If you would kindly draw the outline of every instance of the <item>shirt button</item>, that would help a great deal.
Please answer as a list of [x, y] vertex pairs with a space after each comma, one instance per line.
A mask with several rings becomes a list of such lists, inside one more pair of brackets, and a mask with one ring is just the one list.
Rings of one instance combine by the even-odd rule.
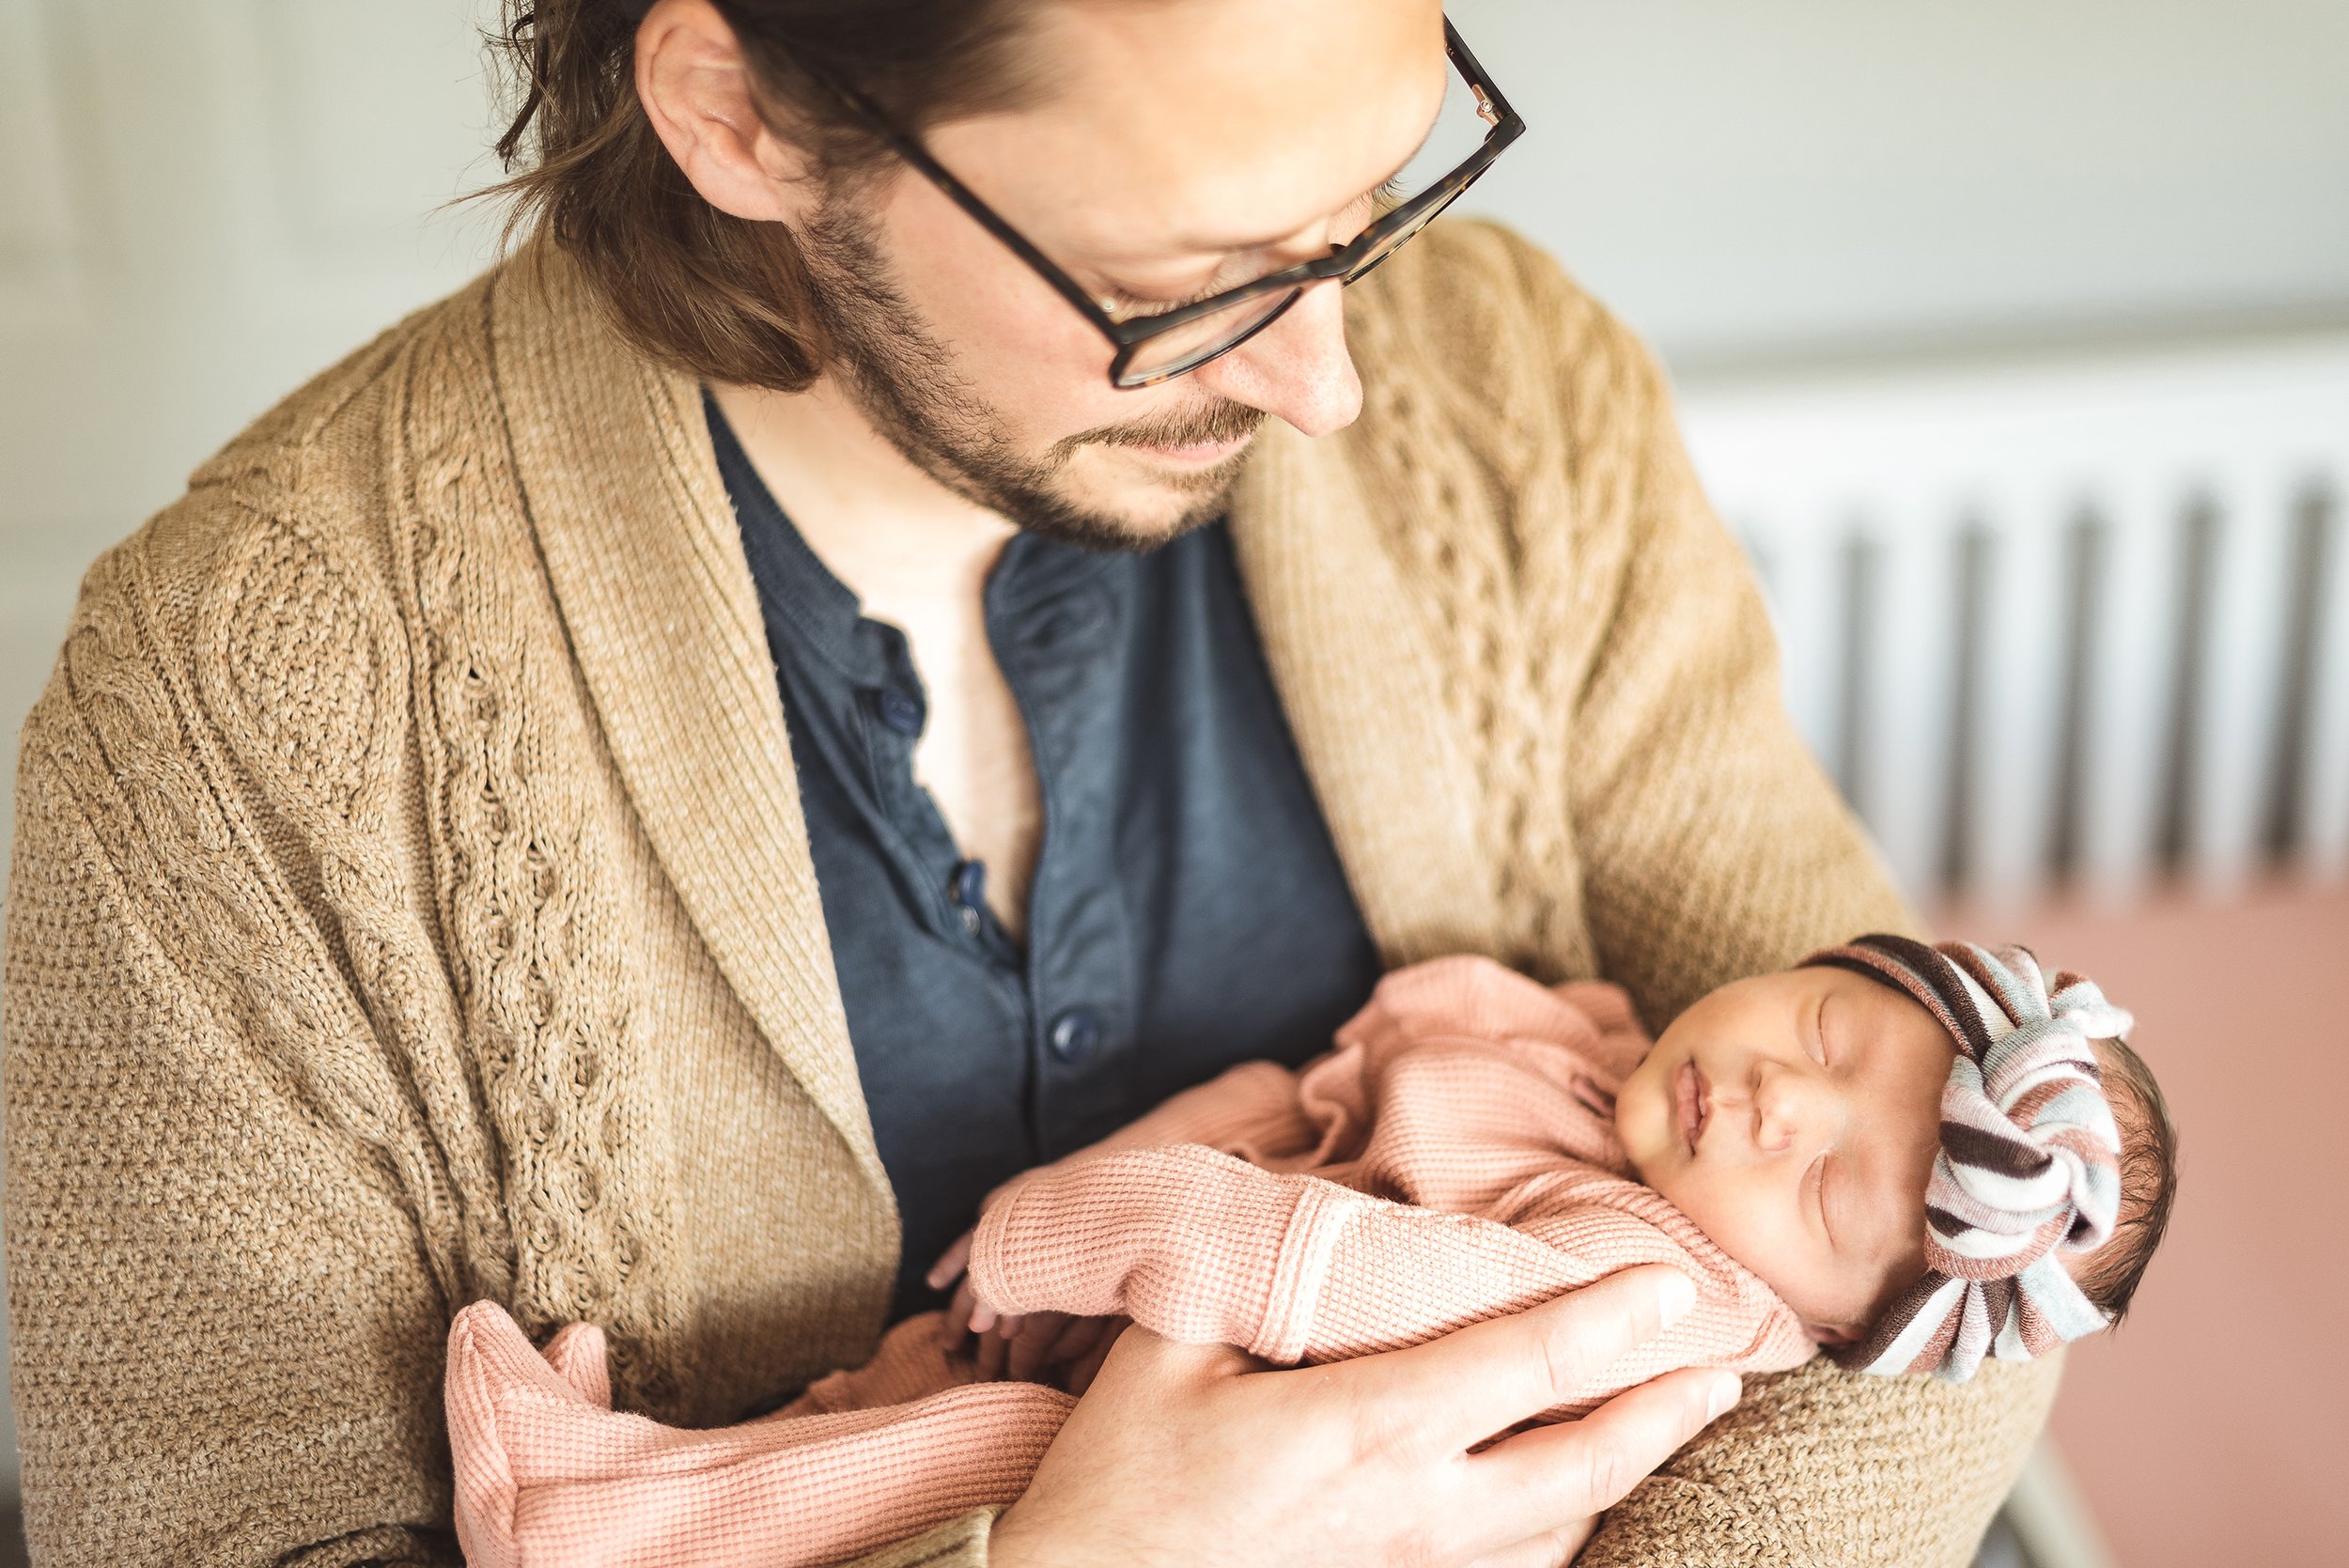
[[967, 933], [976, 936], [982, 928], [983, 921], [980, 911], [985, 896], [985, 866], [981, 861], [968, 860], [958, 863], [949, 884], [950, 896], [957, 905], [961, 922]]
[[880, 720], [888, 728], [906, 737], [918, 737], [924, 726], [924, 712], [922, 704], [912, 696], [896, 688], [883, 688], [879, 691], [875, 698], [875, 706]]
[[1073, 1063], [1082, 1061], [1096, 1049], [1100, 1041], [1100, 1027], [1094, 1015], [1081, 1007], [1063, 1013], [1052, 1024], [1049, 1037], [1050, 1048], [1063, 1062]]

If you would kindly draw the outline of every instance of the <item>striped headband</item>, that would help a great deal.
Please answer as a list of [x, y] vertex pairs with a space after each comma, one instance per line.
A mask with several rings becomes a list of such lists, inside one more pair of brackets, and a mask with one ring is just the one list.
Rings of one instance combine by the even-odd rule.
[[2060, 1253], [2092, 1250], [2109, 1237], [2118, 1216], [2120, 1138], [2092, 1046], [2093, 1039], [2124, 1037], [2134, 1021], [2086, 978], [2061, 970], [2049, 980], [2029, 950], [1953, 941], [1933, 946], [1897, 936], [1870, 935], [1802, 961], [1858, 972], [1914, 998], [1946, 1028], [1959, 1048], [1941, 1101], [1940, 1142], [1926, 1192], [1926, 1275], [1889, 1307], [1866, 1340], [1838, 1356], [1846, 1365], [1874, 1374], [1931, 1371], [1950, 1382], [1967, 1381], [1986, 1355], [2025, 1361], [2106, 1327], [2108, 1319], [2070, 1278]]

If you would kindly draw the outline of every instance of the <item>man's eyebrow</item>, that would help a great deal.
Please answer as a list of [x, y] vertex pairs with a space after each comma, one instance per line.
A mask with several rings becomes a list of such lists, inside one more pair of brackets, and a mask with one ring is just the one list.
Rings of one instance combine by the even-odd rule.
[[[1363, 189], [1336, 210], [1375, 194], [1399, 178], [1424, 150], [1442, 117], [1440, 107], [1436, 120], [1432, 121], [1419, 141], [1391, 172]], [[1196, 254], [1228, 255], [1269, 248], [1289, 236], [1283, 234], [1258, 240], [1232, 241], [1210, 241], [1195, 244]]]

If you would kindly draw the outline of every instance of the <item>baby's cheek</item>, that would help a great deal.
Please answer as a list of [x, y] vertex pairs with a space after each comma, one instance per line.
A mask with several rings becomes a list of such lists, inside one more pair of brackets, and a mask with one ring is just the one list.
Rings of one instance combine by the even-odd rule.
[[1759, 1278], [1791, 1306], [1809, 1316], [1830, 1295], [1832, 1282], [1820, 1279], [1821, 1262], [1810, 1238], [1802, 1233], [1798, 1215], [1754, 1181], [1722, 1184], [1673, 1200], [1719, 1248]]
[[1705, 1180], [1707, 1173], [1701, 1167], [1686, 1165], [1663, 1173], [1663, 1179], [1651, 1185], [1692, 1220], [1714, 1243], [1750, 1268], [1754, 1266], [1745, 1254], [1754, 1250], [1755, 1228], [1750, 1197], [1735, 1181]]
[[1673, 1200], [1713, 1241], [1739, 1262], [1760, 1272], [1755, 1256], [1767, 1250], [1766, 1243], [1768, 1229], [1750, 1188], [1735, 1184], [1703, 1184], [1692, 1188], [1686, 1197]]

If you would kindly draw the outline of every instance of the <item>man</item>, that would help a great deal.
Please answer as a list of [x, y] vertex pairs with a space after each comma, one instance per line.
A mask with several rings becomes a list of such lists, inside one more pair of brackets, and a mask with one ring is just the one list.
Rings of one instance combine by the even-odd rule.
[[[26, 729], [7, 971], [8, 1236], [29, 1530], [42, 1562], [451, 1562], [439, 1372], [449, 1314], [487, 1296], [536, 1331], [587, 1318], [610, 1330], [619, 1403], [677, 1423], [739, 1421], [868, 1351], [993, 1179], [1072, 1147], [1240, 1055], [1310, 1055], [1381, 967], [1455, 950], [1626, 983], [1654, 1026], [1717, 982], [1906, 917], [1776, 706], [1766, 629], [1746, 573], [1685, 470], [1656, 369], [1622, 331], [1520, 242], [1479, 225], [1419, 226], [1514, 134], [1505, 97], [1424, 0], [545, 0], [510, 24], [529, 96], [506, 145], [539, 231], [516, 260], [327, 373], [199, 471], [188, 496], [94, 568], [55, 675]], [[1299, 1373], [1126, 1333], [1023, 1496], [863, 1560], [970, 1564], [1963, 1560], [2046, 1411], [2052, 1374], [1999, 1368], [1963, 1390], [1807, 1369], [1737, 1397], [1733, 1381], [1693, 1371], [1470, 1454], [1589, 1362], [1651, 1335], [1679, 1302], [1641, 1273], [1413, 1350]], [[1483, 111], [1465, 156], [1418, 189], [1395, 178], [1458, 92]]]

